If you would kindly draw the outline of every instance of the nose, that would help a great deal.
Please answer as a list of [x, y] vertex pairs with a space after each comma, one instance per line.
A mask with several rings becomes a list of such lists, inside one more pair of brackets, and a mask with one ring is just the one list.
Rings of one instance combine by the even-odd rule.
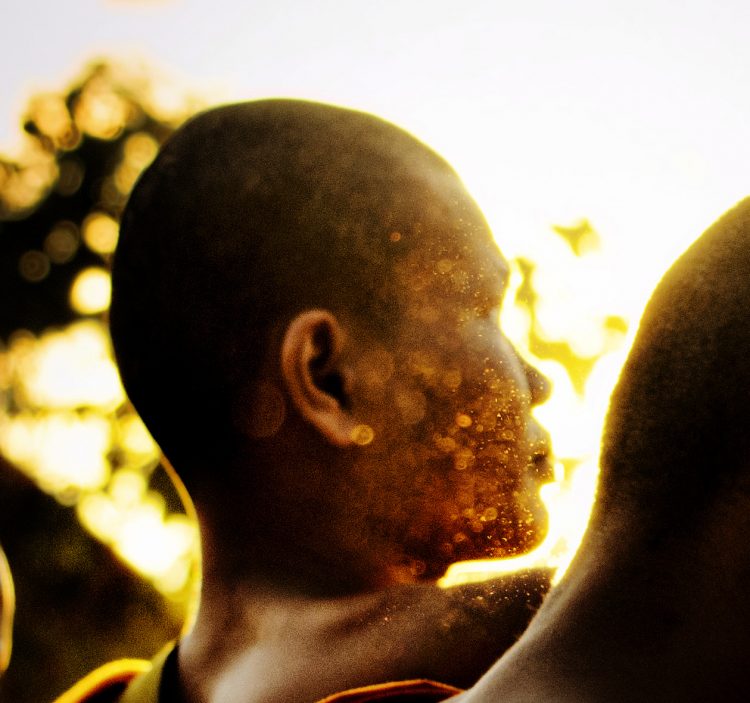
[[522, 359], [522, 361], [530, 392], [532, 406], [540, 405], [550, 398], [552, 387], [551, 381], [538, 370], [538, 369]]

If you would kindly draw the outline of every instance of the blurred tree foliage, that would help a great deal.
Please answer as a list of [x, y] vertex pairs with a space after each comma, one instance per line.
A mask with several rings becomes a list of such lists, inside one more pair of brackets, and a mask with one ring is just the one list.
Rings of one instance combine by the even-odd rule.
[[[92, 266], [105, 267], [116, 240], [116, 228], [91, 228], [92, 221], [117, 222], [132, 185], [164, 140], [199, 104], [188, 97], [166, 108], [160, 89], [147, 75], [137, 75], [103, 62], [91, 65], [67, 92], [40, 94], [31, 100], [24, 120], [25, 146], [16, 160], [0, 158], [0, 342], [5, 343], [21, 329], [37, 334], [50, 327], [65, 325], [83, 316], [70, 305], [70, 288], [81, 271]], [[10, 669], [0, 683], [0, 700], [21, 703], [50, 700], [95, 666], [115, 657], [150, 657], [161, 644], [177, 635], [183, 614], [180, 607], [166, 601], [154, 588], [120, 564], [110, 551], [84, 532], [71, 509], [62, 507], [0, 458], [0, 540], [6, 551], [17, 586], [17, 612], [14, 649]], [[162, 476], [155, 479], [171, 506], [177, 502], [173, 490]]]
[[167, 112], [159, 107], [155, 89], [146, 77], [131, 75], [101, 62], [88, 69], [83, 78], [65, 93], [40, 94], [31, 100], [23, 125], [27, 136], [24, 154], [18, 161], [0, 160], [0, 299], [7, 302], [0, 308], [0, 337], [4, 338], [22, 327], [36, 333], [49, 326], [68, 323], [78, 316], [68, 303], [69, 288], [77, 274], [85, 267], [102, 264], [102, 249], [81, 237], [88, 217], [100, 213], [118, 219], [136, 176], [154, 155], [156, 148], [197, 105], [184, 104]]
[[18, 471], [0, 459], [0, 538], [12, 569], [17, 595], [17, 606], [11, 664], [5, 676], [0, 679], [0, 700], [4, 703], [38, 703], [52, 700], [82, 676], [108, 660], [125, 657], [150, 657], [167, 641], [178, 636], [182, 618], [155, 589], [120, 563], [109, 550], [85, 532], [76, 519], [75, 513], [44, 494]]

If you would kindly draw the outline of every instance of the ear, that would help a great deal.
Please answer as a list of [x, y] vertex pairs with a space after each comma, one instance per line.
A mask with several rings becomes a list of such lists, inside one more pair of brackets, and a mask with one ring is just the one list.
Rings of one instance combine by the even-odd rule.
[[288, 391], [291, 402], [297, 409], [302, 417], [313, 426], [332, 444], [339, 447], [345, 447], [354, 444], [353, 436], [358, 425], [349, 412], [350, 396], [350, 381], [347, 371], [342, 364], [341, 356], [344, 340], [344, 331], [338, 319], [329, 310], [313, 309], [300, 313], [287, 326], [281, 346], [281, 374]]

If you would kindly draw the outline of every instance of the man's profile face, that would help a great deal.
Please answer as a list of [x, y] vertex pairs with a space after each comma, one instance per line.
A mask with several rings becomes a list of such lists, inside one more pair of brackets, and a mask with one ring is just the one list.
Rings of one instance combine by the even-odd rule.
[[406, 533], [403, 537], [415, 576], [439, 577], [450, 563], [465, 559], [506, 556], [531, 550], [546, 533], [546, 514], [538, 493], [539, 485], [552, 479], [548, 437], [530, 413], [533, 405], [546, 399], [546, 381], [521, 359], [499, 328], [499, 312], [508, 277], [508, 266], [485, 229], [456, 246], [414, 251], [398, 273], [403, 279], [406, 312], [391, 353], [376, 348], [363, 358], [372, 366], [359, 376], [372, 381], [371, 400], [387, 409], [380, 431], [391, 484], [400, 494]]

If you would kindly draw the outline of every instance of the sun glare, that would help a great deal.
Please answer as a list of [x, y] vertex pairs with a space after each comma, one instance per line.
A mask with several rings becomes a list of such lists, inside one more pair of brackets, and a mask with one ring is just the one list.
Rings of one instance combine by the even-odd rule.
[[5, 401], [0, 408], [0, 452], [64, 505], [75, 506], [82, 525], [116, 552], [128, 565], [149, 579], [166, 595], [184, 598], [196, 566], [197, 526], [184, 514], [167, 512], [164, 496], [149, 487], [149, 480], [160, 459], [159, 450], [138, 416], [125, 403], [125, 397], [113, 359], [107, 329], [100, 321], [86, 320], [36, 336], [19, 331], [0, 354], [0, 397]]
[[109, 305], [111, 290], [111, 282], [109, 273], [104, 268], [92, 267], [82, 271], [75, 280], [70, 292], [70, 302], [73, 309], [84, 315], [95, 314], [106, 310]]
[[555, 580], [559, 580], [572, 559], [588, 523], [597, 485], [599, 441], [609, 395], [616, 381], [628, 344], [629, 332], [637, 323], [641, 309], [629, 307], [613, 295], [602, 271], [602, 252], [606, 251], [607, 241], [586, 218], [564, 225], [548, 224], [546, 236], [515, 240], [498, 235], [499, 245], [510, 255], [513, 266], [510, 289], [501, 322], [503, 328], [526, 358], [533, 363], [552, 381], [553, 391], [549, 400], [535, 410], [535, 415], [551, 434], [556, 457], [555, 480], [542, 488], [541, 495], [549, 514], [549, 530], [544, 542], [531, 553], [508, 559], [465, 562], [452, 565], [440, 583], [445, 587], [485, 580], [495, 575], [533, 567], [552, 567], [556, 569]]

